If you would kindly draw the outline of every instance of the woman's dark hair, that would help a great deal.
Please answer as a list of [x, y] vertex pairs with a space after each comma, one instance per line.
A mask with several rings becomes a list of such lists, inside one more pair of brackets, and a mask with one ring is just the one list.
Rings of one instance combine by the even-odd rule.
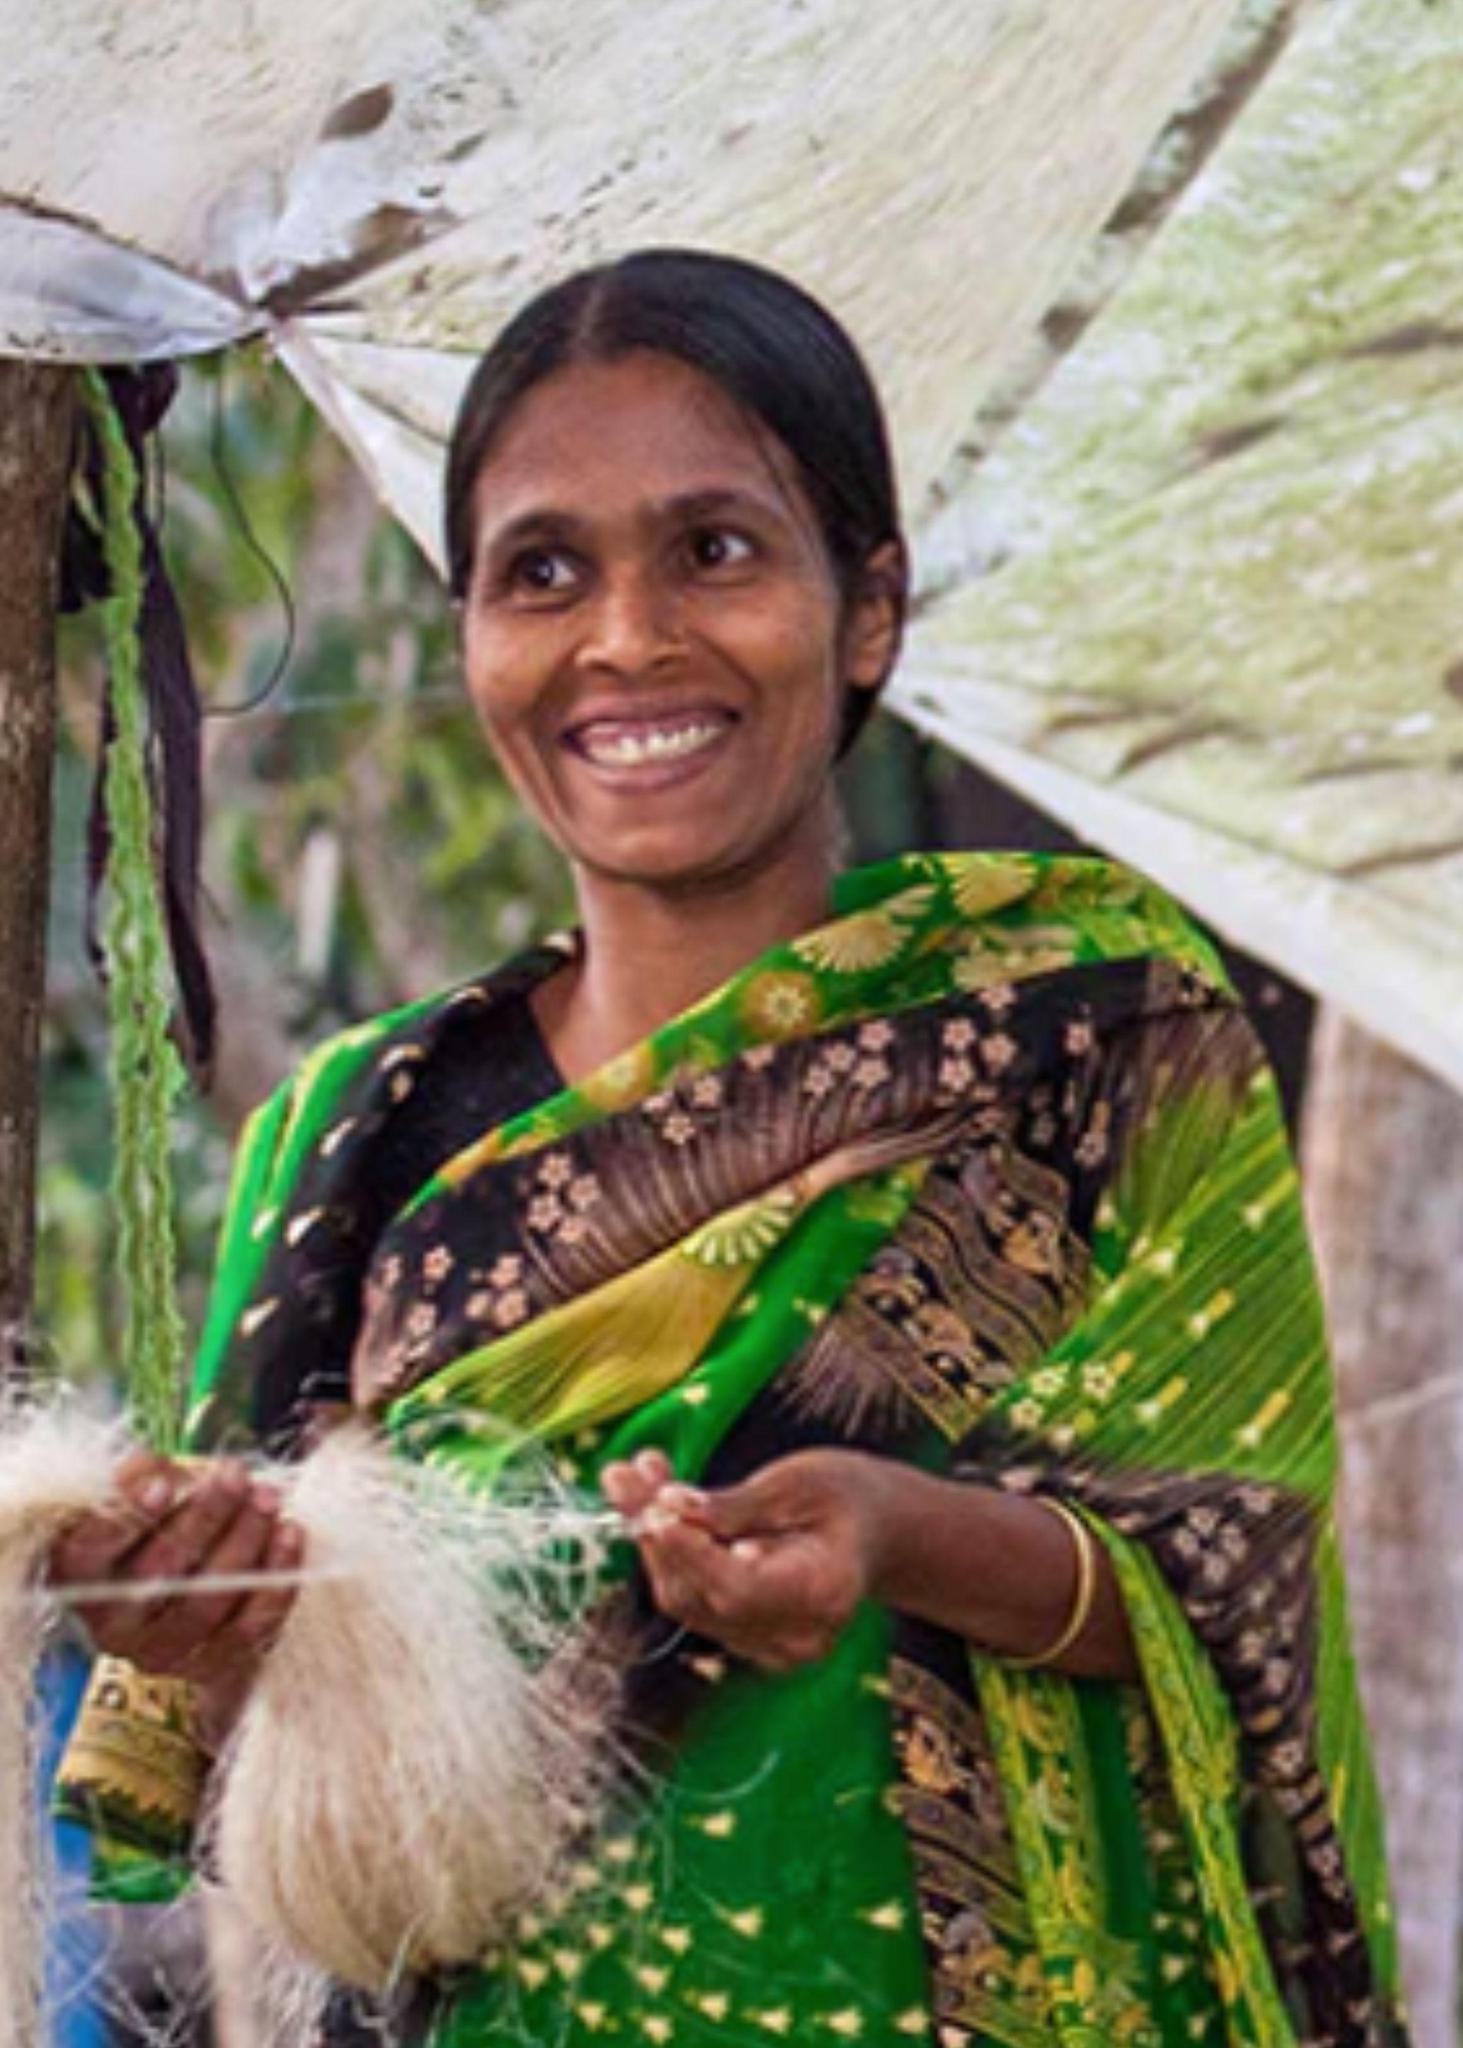
[[[452, 433], [446, 476], [445, 539], [450, 590], [457, 599], [467, 595], [474, 545], [473, 495], [479, 471], [515, 407], [537, 383], [574, 363], [611, 361], [640, 350], [672, 356], [706, 376], [775, 435], [795, 461], [846, 601], [854, 593], [872, 551], [886, 541], [902, 539], [893, 466], [881, 405], [868, 371], [848, 334], [811, 295], [772, 271], [740, 259], [698, 250], [650, 249], [575, 274], [536, 297], [518, 313], [484, 354], [466, 389]], [[850, 692], [843, 740], [846, 747], [871, 709], [872, 691]]]

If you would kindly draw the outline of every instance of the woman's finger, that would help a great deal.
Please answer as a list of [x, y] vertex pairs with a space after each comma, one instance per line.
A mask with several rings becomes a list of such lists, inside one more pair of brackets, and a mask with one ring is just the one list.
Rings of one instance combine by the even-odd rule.
[[700, 1631], [714, 1635], [738, 1655], [782, 1668], [827, 1654], [858, 1603], [860, 1589], [856, 1572], [826, 1543], [811, 1542], [801, 1535], [744, 1539], [727, 1546], [694, 1525], [681, 1524], [647, 1538], [642, 1545], [659, 1604]]
[[84, 1583], [111, 1577], [116, 1566], [143, 1540], [172, 1507], [184, 1475], [168, 1459], [149, 1453], [133, 1452], [115, 1470], [113, 1499], [93, 1512], [79, 1517], [52, 1546], [49, 1562], [49, 1576], [53, 1584]]
[[165, 1511], [171, 1504], [180, 1483], [186, 1476], [181, 1467], [162, 1454], [142, 1448], [134, 1448], [119, 1461], [113, 1476], [116, 1493], [134, 1503], [145, 1513], [155, 1516]]
[[[243, 1466], [227, 1463], [198, 1469], [187, 1475], [172, 1512], [126, 1554], [109, 1576], [131, 1587], [197, 1576], [212, 1549], [250, 1500], [249, 1478]], [[79, 1612], [102, 1647], [138, 1663], [142, 1669], [167, 1669], [163, 1660], [175, 1654], [179, 1629], [191, 1641], [186, 1621], [177, 1612], [178, 1604], [163, 1594], [155, 1602], [129, 1598], [103, 1607], [87, 1606]]]
[[[187, 1476], [168, 1459], [142, 1451], [132, 1453], [116, 1469], [113, 1497], [105, 1507], [81, 1518], [53, 1545], [48, 1562], [50, 1581], [58, 1586], [127, 1581], [129, 1561], [159, 1526], [178, 1497]], [[136, 1602], [121, 1600], [116, 1603], [88, 1602], [75, 1610], [100, 1649], [126, 1656], [139, 1617]]]
[[172, 1511], [128, 1559], [128, 1578], [169, 1580], [193, 1575], [235, 1518], [250, 1502], [250, 1479], [244, 1466], [228, 1461], [190, 1473]]
[[174, 1670], [207, 1654], [215, 1636], [227, 1633], [245, 1598], [235, 1587], [210, 1594], [204, 1590], [210, 1577], [230, 1578], [263, 1569], [280, 1513], [278, 1496], [257, 1488], [246, 1493], [239, 1508], [195, 1566], [199, 1592], [175, 1595], [160, 1605], [153, 1614], [147, 1629], [147, 1651]]
[[[297, 1596], [296, 1587], [276, 1587], [262, 1590], [245, 1598], [231, 1624], [230, 1635], [254, 1658], [270, 1647], [278, 1635]], [[268, 1572], [293, 1572], [300, 1568], [306, 1558], [305, 1532], [296, 1524], [282, 1518], [274, 1524], [261, 1568]]]
[[651, 1496], [650, 1490], [628, 1462], [616, 1461], [605, 1465], [599, 1476], [600, 1488], [606, 1500], [627, 1519], [634, 1519], [643, 1509]]
[[653, 1525], [642, 1529], [638, 1539], [639, 1553], [656, 1607], [670, 1618], [695, 1628], [703, 1628], [709, 1618], [701, 1600], [693, 1556], [689, 1558], [672, 1524], [658, 1528]]
[[654, 1523], [641, 1537], [640, 1547], [656, 1601], [663, 1611], [697, 1629], [710, 1633], [742, 1616], [747, 1606], [746, 1567], [701, 1529], [676, 1517]]
[[670, 1462], [661, 1451], [645, 1450], [631, 1460], [617, 1460], [605, 1465], [600, 1474], [601, 1489], [609, 1503], [629, 1520], [635, 1520], [646, 1511], [661, 1490], [674, 1479]]
[[773, 1674], [784, 1674], [806, 1664], [818, 1661], [830, 1654], [837, 1638], [832, 1632], [803, 1630], [793, 1632], [770, 1639], [751, 1641], [744, 1647], [731, 1643], [727, 1646], [760, 1669]]

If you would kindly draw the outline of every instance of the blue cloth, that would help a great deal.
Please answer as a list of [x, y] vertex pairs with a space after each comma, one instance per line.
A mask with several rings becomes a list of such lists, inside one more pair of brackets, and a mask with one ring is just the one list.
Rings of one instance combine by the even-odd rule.
[[[105, 1961], [105, 1937], [99, 1916], [88, 1902], [92, 1842], [87, 1830], [73, 1823], [49, 1819], [56, 1874], [56, 1907], [48, 1934], [47, 1989], [53, 2048], [106, 2048], [110, 2037], [98, 1994]], [[39, 1797], [47, 1804], [51, 1779], [86, 1685], [89, 1661], [76, 1646], [63, 1642], [48, 1654], [41, 1673], [42, 1740], [40, 1746]]]

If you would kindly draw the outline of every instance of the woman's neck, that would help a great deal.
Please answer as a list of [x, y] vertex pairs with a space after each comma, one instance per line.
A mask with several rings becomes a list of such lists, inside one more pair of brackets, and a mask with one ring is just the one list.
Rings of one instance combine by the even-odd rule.
[[822, 833], [753, 873], [707, 885], [669, 891], [598, 874], [577, 876], [583, 943], [576, 965], [544, 982], [534, 999], [535, 1015], [557, 1064], [571, 1085], [646, 1037], [710, 993], [766, 950], [827, 919], [835, 866], [832, 833]]

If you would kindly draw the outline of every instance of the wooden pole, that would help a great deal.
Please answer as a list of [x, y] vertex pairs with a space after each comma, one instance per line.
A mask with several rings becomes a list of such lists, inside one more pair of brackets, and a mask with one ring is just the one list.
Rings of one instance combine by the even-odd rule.
[[35, 1229], [36, 1148], [39, 1118], [39, 1067], [50, 852], [51, 788], [56, 722], [54, 647], [59, 547], [72, 449], [75, 373], [52, 365], [0, 360], [0, 1386], [15, 1382], [29, 1363]]
[[1317, 1030], [1307, 1098], [1305, 1156], [1308, 1198], [1328, 1301], [1337, 1365], [1343, 1447], [1341, 1530], [1348, 1563], [1357, 1656], [1384, 1798], [1405, 1978], [1418, 2048], [1457, 2048], [1460, 1902], [1463, 1898], [1463, 1412], [1463, 1098], [1329, 1010]]

